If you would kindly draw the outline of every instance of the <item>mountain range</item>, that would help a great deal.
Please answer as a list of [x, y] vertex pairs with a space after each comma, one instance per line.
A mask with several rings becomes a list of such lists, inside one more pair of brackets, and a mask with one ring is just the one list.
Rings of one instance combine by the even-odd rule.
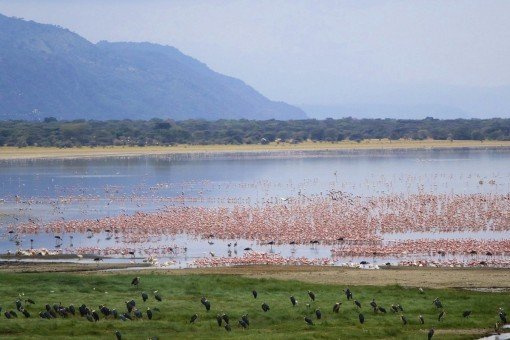
[[283, 120], [307, 118], [301, 109], [282, 102], [271, 101], [240, 80], [214, 72], [203, 63], [184, 54], [174, 47], [149, 43], [113, 42], [102, 41], [95, 44], [68, 30], [58, 26], [38, 23], [0, 15], [0, 119], [39, 119], [50, 116], [59, 119], [137, 119], [164, 118], [177, 120], [192, 119], [279, 119]]

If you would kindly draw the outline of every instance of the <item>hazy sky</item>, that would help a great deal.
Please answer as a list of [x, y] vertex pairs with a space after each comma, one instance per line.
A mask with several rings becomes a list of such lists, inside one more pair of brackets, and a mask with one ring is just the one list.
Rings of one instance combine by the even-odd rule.
[[489, 87], [510, 85], [510, 1], [445, 1], [359, 1], [323, 1], [273, 0], [232, 1], [108, 0], [0, 0], [0, 13], [63, 26], [94, 42], [101, 40], [116, 41], [147, 41], [175, 46], [185, 53], [202, 61], [218, 72], [240, 78], [270, 98], [296, 104], [311, 104], [332, 105], [358, 100], [380, 88], [391, 86], [403, 87], [424, 84], [430, 86], [435, 84], [474, 87]]

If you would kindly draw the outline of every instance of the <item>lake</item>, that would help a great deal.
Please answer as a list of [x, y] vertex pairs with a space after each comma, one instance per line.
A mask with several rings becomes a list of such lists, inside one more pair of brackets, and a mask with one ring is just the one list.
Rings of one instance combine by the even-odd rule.
[[[268, 204], [278, 204], [294, 197], [323, 197], [334, 191], [361, 197], [371, 197], [397, 194], [404, 196], [419, 193], [445, 194], [449, 195], [462, 194], [507, 195], [510, 191], [510, 150], [438, 150], [332, 151], [270, 154], [264, 153], [227, 155], [221, 154], [204, 157], [166, 156], [126, 157], [86, 159], [11, 161], [0, 162], [0, 234], [0, 253], [33, 247], [58, 248], [81, 247], [112, 247], [122, 239], [99, 233], [90, 238], [79, 234], [62, 235], [62, 244], [54, 238], [55, 234], [15, 235], [7, 233], [16, 226], [29, 221], [42, 224], [57, 220], [77, 220], [113, 217], [122, 214], [131, 215], [138, 211], [151, 212], [167, 207], [262, 206]], [[229, 256], [228, 244], [235, 241], [216, 239], [207, 243], [204, 239], [180, 234], [166, 235], [150, 242], [157, 244], [172, 244], [187, 250], [171, 257], [180, 266], [185, 266], [190, 260], [206, 256]], [[239, 239], [239, 248], [230, 249], [230, 256], [242, 256], [244, 248], [249, 246], [255, 250], [289, 256], [317, 258], [330, 257], [330, 246], [311, 247], [306, 245], [262, 245], [252, 240]], [[469, 231], [452, 233], [441, 237], [499, 239], [510, 238], [508, 230], [478, 234]], [[410, 239], [422, 237], [420, 233], [384, 236], [387, 239]], [[119, 257], [119, 261], [132, 259]]]

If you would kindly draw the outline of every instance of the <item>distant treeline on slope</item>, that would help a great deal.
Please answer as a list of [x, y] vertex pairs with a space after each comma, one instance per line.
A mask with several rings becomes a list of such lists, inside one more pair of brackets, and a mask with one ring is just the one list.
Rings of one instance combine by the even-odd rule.
[[305, 140], [322, 141], [330, 141], [374, 139], [411, 139], [416, 140], [429, 139], [444, 140], [448, 139], [463, 140], [510, 140], [510, 119], [466, 119], [442, 120], [431, 118], [420, 120], [376, 119], [356, 119], [350, 118], [317, 120], [313, 119], [284, 121], [274, 120], [259, 121], [253, 120], [219, 120], [215, 121], [197, 120], [174, 121], [157, 119], [145, 120], [118, 120], [100, 121], [88, 120], [59, 121], [54, 118], [47, 118], [40, 122], [28, 121], [0, 121], [0, 146], [49, 146], [64, 147], [89, 146], [134, 145], [211, 144], [251, 144], [271, 142], [279, 139], [283, 141], [298, 143]]

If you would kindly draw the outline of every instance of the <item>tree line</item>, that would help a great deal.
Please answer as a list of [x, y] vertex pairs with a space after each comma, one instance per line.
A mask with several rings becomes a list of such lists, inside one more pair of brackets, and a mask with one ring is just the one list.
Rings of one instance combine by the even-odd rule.
[[389, 139], [393, 140], [404, 139], [419, 140], [428, 139], [445, 140], [449, 139], [460, 140], [510, 140], [510, 119], [495, 118], [491, 119], [464, 119], [442, 120], [429, 117], [421, 120], [387, 119], [360, 119], [350, 118], [318, 120], [314, 119], [282, 121], [276, 120], [219, 120], [215, 121], [197, 120], [176, 121], [159, 119], [143, 120], [110, 120], [106, 121], [84, 120], [62, 121], [50, 117], [40, 121], [32, 121], [12, 120], [0, 122], [0, 145], [21, 147], [32, 146], [42, 146], [65, 147], [126, 145], [131, 146], [193, 144], [250, 144], [267, 143], [279, 140], [292, 143], [299, 143], [307, 140], [332, 142], [345, 140], [358, 141], [365, 139]]

